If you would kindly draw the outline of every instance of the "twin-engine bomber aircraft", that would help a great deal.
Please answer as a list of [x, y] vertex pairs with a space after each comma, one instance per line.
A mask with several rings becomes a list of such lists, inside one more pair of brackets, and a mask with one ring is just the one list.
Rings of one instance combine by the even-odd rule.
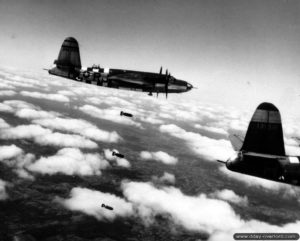
[[285, 151], [281, 118], [279, 111], [272, 103], [262, 103], [257, 108], [250, 122], [244, 141], [239, 136], [235, 135], [230, 136], [230, 140], [235, 150], [238, 151], [237, 155], [229, 159], [227, 162], [219, 161], [226, 164], [226, 166], [229, 170], [262, 178], [279, 182], [287, 183], [300, 186], [300, 156], [287, 156]]
[[190, 90], [194, 87], [186, 81], [176, 79], [166, 70], [165, 74], [162, 73], [162, 69], [161, 67], [159, 73], [144, 72], [128, 70], [103, 68], [95, 65], [86, 69], [82, 69], [78, 42], [75, 38], [69, 37], [64, 40], [59, 53], [58, 59], [54, 61], [55, 67], [49, 70], [49, 74], [67, 78], [78, 81], [82, 81], [89, 84], [93, 84], [107, 87], [133, 90], [138, 91], [149, 92], [149, 96], [153, 93], [165, 93], [167, 98], [168, 93], [182, 93]]

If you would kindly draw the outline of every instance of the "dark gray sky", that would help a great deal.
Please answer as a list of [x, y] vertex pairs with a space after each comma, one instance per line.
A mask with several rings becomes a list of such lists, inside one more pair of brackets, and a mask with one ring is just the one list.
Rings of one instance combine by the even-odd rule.
[[244, 101], [255, 106], [261, 101], [271, 101], [296, 111], [299, 105], [300, 83], [299, 79], [300, 75], [299, 65], [300, 61], [300, 2], [284, 0], [239, 0], [147, 1], [133, 0], [129, 1], [59, 0], [46, 1], [42, 0], [0, 0], [0, 44], [0, 64], [30, 69], [49, 67], [57, 56], [62, 40], [68, 36], [74, 36], [80, 43], [82, 61], [84, 66], [96, 63], [106, 67], [134, 69], [148, 71], [158, 71], [161, 65], [168, 68], [175, 77], [187, 80], [200, 88], [190, 95], [199, 99], [217, 99], [221, 102], [235, 103]]

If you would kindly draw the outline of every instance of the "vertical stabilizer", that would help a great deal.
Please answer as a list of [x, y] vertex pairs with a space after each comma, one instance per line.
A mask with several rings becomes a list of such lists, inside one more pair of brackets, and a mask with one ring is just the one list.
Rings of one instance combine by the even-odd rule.
[[279, 155], [284, 156], [285, 152], [283, 134], [280, 112], [273, 104], [269, 103], [261, 103], [257, 108], [251, 119], [241, 151], [254, 152], [267, 154], [274, 155]]
[[65, 39], [62, 45], [59, 53], [58, 58], [56, 62], [57, 67], [68, 68], [76, 68], [81, 69], [81, 62], [80, 58], [79, 47], [78, 43], [76, 39], [72, 37], [69, 37]]
[[50, 74], [57, 75], [63, 77], [74, 79], [78, 77], [81, 67], [81, 63], [80, 56], [79, 47], [78, 43], [76, 39], [72, 37], [67, 37], [64, 41], [61, 47], [58, 57], [58, 59], [54, 61], [55, 67], [49, 71]]

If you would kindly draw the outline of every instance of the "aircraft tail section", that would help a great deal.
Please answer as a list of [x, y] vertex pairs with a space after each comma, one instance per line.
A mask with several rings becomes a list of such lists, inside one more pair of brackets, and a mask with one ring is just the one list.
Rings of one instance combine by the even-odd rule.
[[78, 43], [76, 39], [72, 37], [67, 37], [64, 41], [61, 47], [58, 57], [58, 59], [54, 61], [55, 67], [50, 70], [49, 71], [50, 74], [57, 75], [63, 77], [74, 79], [79, 75], [81, 67], [81, 63], [80, 56], [79, 47]]
[[273, 155], [277, 155], [284, 156], [285, 152], [283, 134], [280, 112], [273, 104], [265, 102], [259, 105], [253, 115], [247, 131], [246, 135], [241, 151], [260, 153]]

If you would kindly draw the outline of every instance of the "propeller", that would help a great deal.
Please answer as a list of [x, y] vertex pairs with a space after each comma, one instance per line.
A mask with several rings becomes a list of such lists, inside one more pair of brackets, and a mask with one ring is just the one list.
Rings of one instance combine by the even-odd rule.
[[162, 73], [162, 65], [160, 68], [159, 74], [161, 75]]
[[165, 87], [166, 99], [168, 96], [168, 88], [170, 77], [171, 76], [169, 72], [168, 74], [168, 69], [166, 69], [166, 78], [165, 76], [166, 80], [165, 83]]

